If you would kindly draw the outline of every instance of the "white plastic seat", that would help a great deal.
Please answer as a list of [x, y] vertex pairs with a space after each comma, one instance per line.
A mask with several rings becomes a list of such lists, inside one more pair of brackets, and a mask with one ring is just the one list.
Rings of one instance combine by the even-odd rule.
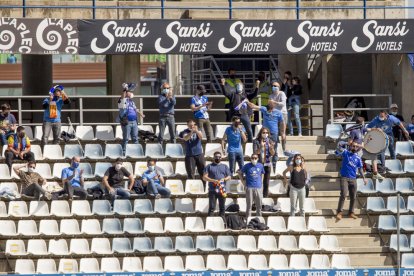
[[280, 180], [270, 180], [269, 185], [269, 194], [272, 195], [279, 195], [286, 194], [287, 191], [286, 190], [284, 186], [282, 181]]
[[386, 178], [382, 180], [376, 180], [376, 192], [380, 193], [381, 194], [396, 194], [396, 190], [394, 189], [394, 185], [392, 179], [388, 178]]
[[176, 212], [183, 213], [194, 213], [194, 211], [193, 202], [191, 198], [177, 198], [175, 201], [175, 208]]
[[53, 178], [60, 179], [61, 179], [62, 175], [62, 170], [71, 166], [70, 165], [69, 163], [54, 163], [53, 166]]
[[10, 180], [11, 178], [10, 170], [8, 166], [5, 164], [0, 164], [0, 179]]
[[27, 217], [29, 216], [26, 202], [22, 201], [10, 201], [9, 204], [8, 215], [14, 217]]
[[89, 244], [87, 240], [85, 239], [71, 239], [70, 242], [70, 253], [73, 254], [82, 255], [86, 255], [90, 254]]
[[[43, 126], [35, 126], [34, 131], [34, 140], [36, 140], [41, 141], [42, 139], [43, 134], [42, 127]], [[52, 130], [49, 135], [48, 140], [49, 141], [53, 140], [53, 135]]]
[[293, 269], [302, 269], [304, 270], [309, 269], [309, 263], [308, 258], [306, 255], [302, 254], [292, 254], [290, 257], [290, 268]]
[[185, 269], [188, 271], [205, 271], [206, 269], [203, 257], [200, 255], [187, 255], [186, 258], [185, 265]]
[[155, 213], [164, 214], [170, 214], [175, 213], [174, 207], [172, 202], [170, 198], [159, 198], [161, 199], [156, 199], [154, 202], [154, 211]]
[[217, 248], [215, 246], [213, 237], [208, 235], [198, 235], [196, 238], [196, 248], [197, 250], [206, 251], [213, 251]]
[[247, 265], [246, 257], [243, 255], [229, 255], [228, 257], [227, 268], [230, 270], [247, 270], [249, 269]]
[[147, 237], [135, 237], [133, 241], [133, 250], [136, 252], [150, 252], [154, 251], [154, 249], [152, 245], [151, 239]]
[[182, 218], [178, 217], [166, 217], [165, 220], [165, 232], [180, 233], [185, 232], [183, 223]]
[[395, 153], [396, 155], [407, 156], [414, 156], [413, 146], [410, 141], [397, 141], [395, 144]]
[[30, 151], [34, 154], [35, 160], [44, 160], [43, 154], [40, 145], [31, 145]]
[[315, 236], [311, 235], [301, 235], [299, 238], [299, 248], [300, 250], [311, 251], [318, 251], [320, 250]]
[[191, 232], [197, 233], [200, 232], [204, 232], [205, 230], [203, 221], [201, 217], [186, 217], [185, 220], [185, 230]]
[[[400, 217], [400, 227], [403, 231], [412, 232], [414, 231], [414, 215], [403, 215], [401, 216]], [[393, 231], [397, 229], [397, 225], [394, 217], [392, 215], [393, 222], [392, 220], [393, 225], [389, 225], [388, 229]], [[378, 226], [380, 229], [380, 226], [378, 222]]]
[[2, 227], [0, 227], [0, 237], [7, 236], [16, 236], [17, 234], [15, 222], [12, 220], [3, 220], [2, 223]]
[[39, 234], [36, 223], [34, 220], [19, 220], [18, 223], [17, 232], [19, 235], [28, 236], [35, 236], [39, 235]]
[[183, 148], [181, 144], [174, 144], [168, 143], [170, 144], [166, 144], [165, 155], [166, 156], [170, 158], [183, 158], [185, 157]]
[[117, 218], [105, 218], [102, 223], [102, 231], [106, 234], [111, 234], [116, 235], [123, 234], [123, 232], [120, 220]]
[[396, 174], [398, 175], [405, 174], [405, 171], [404, 171], [400, 160], [396, 159], [392, 159], [390, 160], [385, 160], [385, 166], [390, 170], [389, 173], [392, 174]]
[[95, 258], [81, 258], [79, 264], [79, 272], [82, 273], [100, 273], [101, 271], [99, 268], [99, 264], [97, 259]]
[[206, 223], [205, 228], [207, 231], [218, 232], [222, 232], [226, 231], [225, 223], [222, 217], [212, 217], [210, 216], [206, 218]]
[[71, 214], [77, 216], [84, 217], [88, 216], [92, 216], [91, 208], [89, 202], [86, 200], [74, 200], [76, 201], [72, 201], [72, 207]]
[[[398, 202], [397, 196], [389, 196], [387, 199], [387, 210], [395, 214], [396, 214], [398, 210], [397, 205], [397, 200]], [[399, 207], [399, 211], [400, 213], [404, 213], [408, 212], [408, 211], [405, 206], [405, 202], [403, 197], [400, 197], [400, 201], [399, 202], [400, 206]]]
[[23, 240], [12, 240], [10, 239], [6, 241], [6, 243], [5, 254], [8, 255], [16, 255], [14, 256], [26, 255], [26, 248], [24, 243]]
[[414, 191], [413, 182], [411, 178], [397, 178], [395, 184], [395, 190], [403, 194], [412, 194]]
[[127, 144], [125, 154], [126, 157], [131, 158], [144, 158], [145, 156], [142, 145], [140, 144]]
[[206, 267], [208, 270], [221, 271], [225, 271], [227, 268], [225, 260], [223, 255], [209, 255], [211, 254], [207, 255], [206, 263]]
[[141, 176], [145, 173], [144, 172], [148, 170], [147, 163], [148, 162], [136, 162], [135, 164], [134, 173], [135, 171], [135, 176]]
[[37, 264], [36, 273], [41, 274], [56, 274], [57, 272], [56, 264], [55, 260], [51, 259], [38, 259]]
[[76, 136], [81, 140], [93, 140], [95, 139], [94, 132], [92, 126], [76, 126]]
[[[51, 179], [53, 178], [53, 174], [52, 176], [50, 165], [46, 163], [38, 163], [36, 166], [36, 167], [35, 171], [41, 175], [43, 179]], [[59, 177], [60, 179], [60, 176]]]
[[57, 240], [49, 240], [49, 253], [53, 255], [59, 256], [64, 255], [69, 255], [69, 252], [67, 243], [65, 239], [61, 239]]
[[185, 192], [186, 194], [201, 195], [206, 194], [204, 186], [203, 181], [198, 179], [197, 180], [193, 180], [187, 179], [185, 185]]
[[278, 251], [277, 243], [276, 240], [275, 236], [271, 235], [260, 235], [258, 238], [258, 248], [259, 250], [268, 251]]
[[174, 272], [185, 271], [184, 265], [182, 257], [178, 256], [166, 256], [164, 260], [164, 270]]
[[96, 128], [96, 139], [104, 141], [111, 141], [115, 140], [115, 136], [114, 134], [113, 127], [109, 125], [97, 125]]
[[16, 259], [15, 267], [14, 272], [15, 270], [15, 274], [35, 274], [35, 266], [33, 260], [23, 259], [18, 259], [17, 261]]
[[328, 229], [325, 217], [319, 216], [310, 216], [308, 220], [308, 227], [309, 231], [318, 232], [329, 232], [330, 230]]
[[297, 242], [295, 237], [294, 236], [280, 235], [279, 238], [279, 249], [283, 250], [284, 251], [293, 251], [291, 252], [297, 251], [299, 250]]
[[142, 270], [142, 266], [141, 261], [139, 257], [124, 257], [122, 263], [122, 270], [125, 272], [141, 272]]
[[414, 254], [412, 253], [403, 253], [401, 259], [401, 267], [404, 268], [414, 268]]
[[184, 189], [183, 184], [181, 180], [173, 179], [168, 179], [167, 181], [166, 179], [165, 187], [169, 189], [170, 190], [172, 195], [184, 195]]
[[62, 151], [60, 145], [50, 144], [46, 144], [48, 145], [44, 145], [43, 152], [43, 157], [46, 159], [55, 160], [59, 160], [63, 159], [63, 156]]
[[33, 141], [34, 139], [33, 131], [31, 126], [23, 126], [24, 128], [25, 134], [29, 137], [30, 141]]
[[76, 260], [72, 259], [60, 259], [59, 264], [58, 273], [67, 274], [78, 273], [78, 264]]
[[404, 162], [404, 171], [410, 173], [414, 173], [414, 159], [405, 159]]
[[106, 144], [105, 149], [105, 157], [113, 159], [115, 159], [123, 156], [123, 150], [121, 145], [119, 144]]
[[112, 250], [116, 253], [120, 253], [124, 254], [133, 253], [133, 251], [129, 238], [120, 238], [116, 237], [118, 238], [114, 238], [112, 242]]
[[67, 201], [52, 201], [51, 206], [50, 213], [52, 216], [63, 217], [68, 217], [72, 216], [69, 205]]
[[268, 269], [268, 265], [267, 260], [265, 255], [257, 254], [250, 254], [248, 258], [248, 265], [249, 269], [258, 270], [266, 270]]
[[321, 235], [320, 237], [319, 246], [321, 250], [326, 251], [333, 252], [337, 252], [341, 251], [341, 248], [339, 247], [339, 243], [336, 236], [334, 235]]
[[[169, 128], [167, 125], [164, 130], [163, 140], [170, 140]], [[156, 127], [156, 129], [155, 133], [157, 137], [159, 137], [160, 129], [158, 124]], [[175, 131], [174, 129], [173, 131]]]
[[251, 156], [253, 153], [253, 143], [247, 143], [245, 144], [244, 157], [246, 157], [246, 158]]
[[243, 194], [245, 193], [243, 184], [238, 180], [228, 180], [226, 183], [226, 192], [229, 194]]
[[240, 250], [247, 252], [257, 252], [258, 250], [255, 237], [250, 235], [239, 235], [238, 237], [237, 244], [237, 248]]
[[209, 204], [208, 198], [197, 198], [196, 200], [195, 207], [195, 211], [199, 213], [206, 213], [208, 212], [208, 208]]
[[376, 192], [375, 188], [374, 187], [373, 180], [369, 178], [368, 179], [367, 178], [368, 182], [366, 185], [363, 180], [364, 179], [358, 178], [357, 181], [357, 192], [360, 193], [369, 195], [371, 194], [375, 194]]
[[30, 239], [29, 241], [28, 239], [27, 249], [27, 253], [30, 255], [48, 255], [48, 252], [45, 240], [37, 239]]
[[145, 218], [144, 221], [144, 231], [152, 233], [165, 233], [162, 222], [160, 218]]
[[121, 268], [118, 258], [112, 257], [101, 258], [101, 270], [103, 273], [114, 272], [120, 272], [122, 271]]
[[72, 159], [75, 156], [84, 157], [83, 150], [81, 146], [82, 145], [76, 144], [65, 144], [64, 149], [64, 158], [68, 159]]
[[99, 222], [97, 219], [84, 219], [83, 221], [82, 219], [81, 232], [81, 233], [89, 235], [93, 235], [93, 236], [97, 235], [101, 235], [103, 233]]
[[157, 144], [146, 144], [145, 152], [145, 156], [147, 157], [154, 158], [154, 159], [165, 158], [164, 152], [161, 144], [155, 143]]
[[331, 267], [328, 255], [318, 254], [312, 254], [310, 268], [313, 269], [330, 269]]
[[156, 163], [156, 170], [158, 170], [160, 174], [164, 177], [169, 177], [174, 176], [174, 172], [172, 163], [169, 161], [161, 161]]
[[47, 202], [43, 201], [32, 201], [30, 202], [29, 211], [29, 215], [38, 217], [45, 216], [45, 217], [49, 216], [49, 208]]
[[109, 254], [113, 254], [113, 252], [111, 249], [110, 243], [109, 239], [105, 238], [93, 238], [91, 244], [91, 252], [98, 254], [102, 254], [104, 255]]
[[227, 125], [216, 125], [215, 138], [216, 139], [222, 139], [224, 135], [226, 130], [229, 126]]
[[268, 218], [267, 225], [272, 232], [283, 233], [287, 232], [287, 230], [284, 218], [280, 216], [269, 216]]
[[332, 269], [352, 269], [352, 268], [349, 257], [348, 255], [340, 254], [333, 254], [332, 257], [331, 261], [331, 265]]
[[368, 197], [367, 200], [366, 208], [368, 212], [386, 212], [387, 210], [385, 207], [385, 203], [382, 197]]
[[138, 218], [126, 218], [124, 219], [123, 228], [123, 232], [129, 234], [140, 234], [144, 233], [142, 224], [140, 219]]
[[39, 224], [39, 233], [40, 235], [51, 236], [57, 236], [61, 234], [60, 230], [59, 232], [58, 224], [56, 220], [41, 220]]
[[175, 250], [179, 252], [187, 253], [194, 252], [196, 251], [193, 240], [194, 239], [190, 236], [177, 236], [175, 242]]
[[132, 215], [134, 214], [131, 203], [129, 200], [124, 200], [118, 199], [114, 201], [113, 210], [115, 214], [124, 215]]
[[114, 213], [111, 209], [111, 204], [106, 200], [94, 200], [93, 202], [92, 209], [92, 213], [98, 215], [104, 216], [113, 215]]
[[[183, 161], [176, 161], [175, 166], [175, 176], [187, 177], [188, 176], [187, 173], [185, 166], [185, 162]], [[195, 169], [195, 175], [198, 175], [198, 172], [196, 168]]]
[[87, 144], [85, 145], [84, 158], [93, 159], [102, 159], [105, 157], [103, 153], [103, 150], [100, 144]]
[[310, 214], [317, 214], [318, 212], [318, 208], [317, 210], [315, 202], [313, 198], [305, 198], [304, 205], [304, 209], [305, 213]]
[[269, 269], [280, 270], [285, 270], [289, 269], [288, 261], [286, 255], [280, 254], [271, 254], [269, 257]]
[[222, 153], [222, 147], [220, 143], [207, 143], [205, 147], [205, 151], [204, 156], [208, 158], [213, 158], [215, 152], [219, 152]]
[[339, 124], [327, 124], [326, 127], [326, 132], [325, 137], [328, 137], [334, 139], [338, 139], [340, 136], [343, 130], [341, 125]]
[[136, 199], [134, 202], [134, 212], [140, 214], [153, 214], [154, 212], [152, 204], [150, 200], [148, 199]]
[[288, 231], [295, 232], [303, 233], [304, 232], [308, 232], [308, 230], [306, 226], [305, 218], [301, 216], [297, 216], [293, 217], [291, 215], [288, 219]]
[[160, 257], [153, 257], [146, 256], [143, 260], [143, 269], [144, 271], [153, 273], [156, 272], [163, 272], [164, 270], [161, 259]]
[[280, 197], [277, 199], [278, 205], [280, 205], [281, 211], [282, 213], [289, 214], [290, 212], [290, 199], [288, 199], [290, 198]]
[[71, 235], [80, 235], [81, 233], [78, 221], [75, 219], [62, 219], [60, 222], [60, 226], [61, 232], [62, 234]]
[[154, 240], [154, 250], [164, 253], [170, 253], [175, 251], [171, 237], [155, 237]]

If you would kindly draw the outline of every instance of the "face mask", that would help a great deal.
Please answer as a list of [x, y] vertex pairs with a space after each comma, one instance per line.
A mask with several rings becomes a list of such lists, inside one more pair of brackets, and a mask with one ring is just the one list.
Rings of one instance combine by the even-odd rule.
[[378, 117], [380, 121], [384, 121], [385, 119], [386, 118]]
[[272, 87], [272, 92], [278, 92], [280, 90], [279, 87]]
[[169, 89], [165, 88], [162, 90], [162, 94], [166, 94], [169, 93]]
[[220, 164], [221, 159], [222, 158], [214, 158], [214, 162], [218, 164], [219, 162]]
[[262, 134], [262, 138], [265, 139], [269, 138], [268, 137], [268, 134]]
[[236, 89], [236, 91], [237, 93], [241, 93], [243, 90], [243, 85], [241, 84], [237, 84]]
[[251, 162], [255, 167], [257, 165], [258, 161], [256, 160], [252, 160]]
[[295, 164], [298, 165], [300, 165], [302, 162], [302, 160], [295, 160]]
[[395, 116], [395, 114], [396, 116], [398, 112], [393, 112], [395, 111], [391, 112], [391, 114]]
[[119, 171], [122, 167], [122, 164], [116, 164], [115, 166], [115, 170]]
[[31, 173], [35, 172], [34, 171], [34, 169], [32, 168], [28, 168], [28, 172]]
[[155, 170], [155, 166], [150, 166], [147, 168], [151, 171], [154, 171]]
[[79, 167], [79, 162], [77, 162], [73, 161], [72, 164], [72, 168], [74, 168], [75, 169]]
[[18, 137], [23, 138], [25, 137], [25, 133], [20, 133], [19, 132]]

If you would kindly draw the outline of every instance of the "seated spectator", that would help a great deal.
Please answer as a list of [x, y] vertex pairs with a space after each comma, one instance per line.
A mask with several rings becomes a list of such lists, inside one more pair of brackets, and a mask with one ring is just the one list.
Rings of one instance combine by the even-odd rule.
[[83, 170], [79, 169], [80, 159], [78, 156], [73, 157], [71, 162], [71, 166], [62, 170], [62, 174], [61, 177], [64, 188], [63, 191], [58, 192], [58, 195], [68, 194], [69, 200], [73, 200], [73, 195], [77, 195], [83, 200], [87, 198], [87, 193], [83, 186], [84, 185]]
[[411, 124], [410, 122], [407, 126], [407, 130], [409, 133], [410, 139], [413, 140], [414, 140], [414, 115], [412, 115], [411, 120]]
[[11, 109], [9, 104], [6, 103], [2, 105], [1, 104], [0, 122], [0, 142], [1, 146], [6, 145], [7, 145], [7, 140], [9, 136], [13, 134], [16, 128], [17, 121], [16, 120], [14, 115], [10, 113], [10, 109]]
[[[40, 195], [42, 195], [49, 200], [51, 199], [51, 193], [45, 191], [42, 187], [43, 184], [46, 184], [46, 180], [41, 177], [39, 173], [35, 172], [36, 165], [36, 161], [30, 161], [26, 164], [24, 164], [17, 167], [13, 168], [14, 172], [20, 177], [21, 181], [21, 194], [28, 196], [33, 197], [37, 200], [40, 200]], [[27, 171], [22, 169], [27, 167]]]
[[161, 196], [168, 198], [171, 194], [170, 190], [168, 188], [164, 187], [165, 183], [164, 179], [160, 172], [157, 169], [155, 160], [150, 159], [147, 163], [148, 170], [143, 173], [142, 177], [144, 186], [146, 186], [146, 189], [147, 195], [153, 194], [157, 200], [158, 199], [162, 197]]
[[30, 151], [31, 147], [30, 141], [25, 132], [24, 127], [20, 126], [17, 129], [17, 133], [9, 136], [8, 141], [8, 147], [5, 153], [5, 157], [6, 161], [5, 161], [9, 168], [11, 169], [13, 161], [17, 159], [20, 160], [35, 161], [34, 154]]
[[[106, 190], [106, 192], [110, 195], [112, 202], [117, 198], [124, 199], [130, 199], [130, 191], [134, 184], [134, 177], [123, 167], [123, 163], [121, 158], [117, 158], [115, 162], [112, 167], [108, 168], [103, 177], [102, 183]], [[125, 189], [123, 184], [125, 176], [129, 178], [129, 190]]]

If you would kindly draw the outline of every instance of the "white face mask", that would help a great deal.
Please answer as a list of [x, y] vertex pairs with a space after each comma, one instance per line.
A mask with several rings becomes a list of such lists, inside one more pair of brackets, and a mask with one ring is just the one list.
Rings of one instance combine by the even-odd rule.
[[239, 83], [238, 85], [237, 83], [236, 90], [239, 94], [240, 93], [243, 91], [243, 85]]
[[380, 121], [384, 121], [385, 119], [386, 118], [380, 117], [378, 117]]
[[119, 171], [122, 167], [122, 164], [116, 164], [115, 166], [115, 170]]
[[269, 138], [268, 137], [268, 134], [262, 134], [262, 138], [265, 139]]
[[390, 113], [395, 116], [396, 114], [397, 116], [398, 112], [394, 111]]
[[35, 172], [34, 171], [34, 169], [32, 168], [28, 168], [28, 172], [31, 173]]
[[256, 160], [252, 160], [251, 162], [255, 167], [257, 165], [258, 161]]
[[150, 166], [148, 167], [150, 171], [154, 171], [155, 170], [155, 166]]
[[298, 160], [300, 159], [296, 160], [295, 159], [295, 164], [298, 165], [300, 165], [302, 162], [302, 160]]

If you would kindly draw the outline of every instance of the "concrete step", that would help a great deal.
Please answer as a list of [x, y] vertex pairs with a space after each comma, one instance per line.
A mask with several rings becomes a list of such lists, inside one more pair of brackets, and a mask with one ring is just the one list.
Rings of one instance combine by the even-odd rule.
[[358, 253], [348, 253], [349, 257], [350, 257], [351, 265], [354, 267], [358, 267], [362, 268], [373, 267], [392, 266], [395, 265], [391, 254], [383, 253], [377, 254], [379, 253], [371, 253], [363, 254], [356, 252]]
[[370, 248], [371, 247], [377, 247], [382, 248], [381, 243], [379, 237], [372, 236], [368, 236], [361, 234], [357, 234], [353, 235], [343, 236], [336, 235], [338, 239], [339, 245], [342, 249], [349, 248], [362, 248], [361, 246]]
[[302, 154], [324, 154], [326, 153], [324, 145], [305, 145], [301, 144], [298, 140], [298, 143], [285, 145], [287, 150], [292, 150], [300, 152]]

